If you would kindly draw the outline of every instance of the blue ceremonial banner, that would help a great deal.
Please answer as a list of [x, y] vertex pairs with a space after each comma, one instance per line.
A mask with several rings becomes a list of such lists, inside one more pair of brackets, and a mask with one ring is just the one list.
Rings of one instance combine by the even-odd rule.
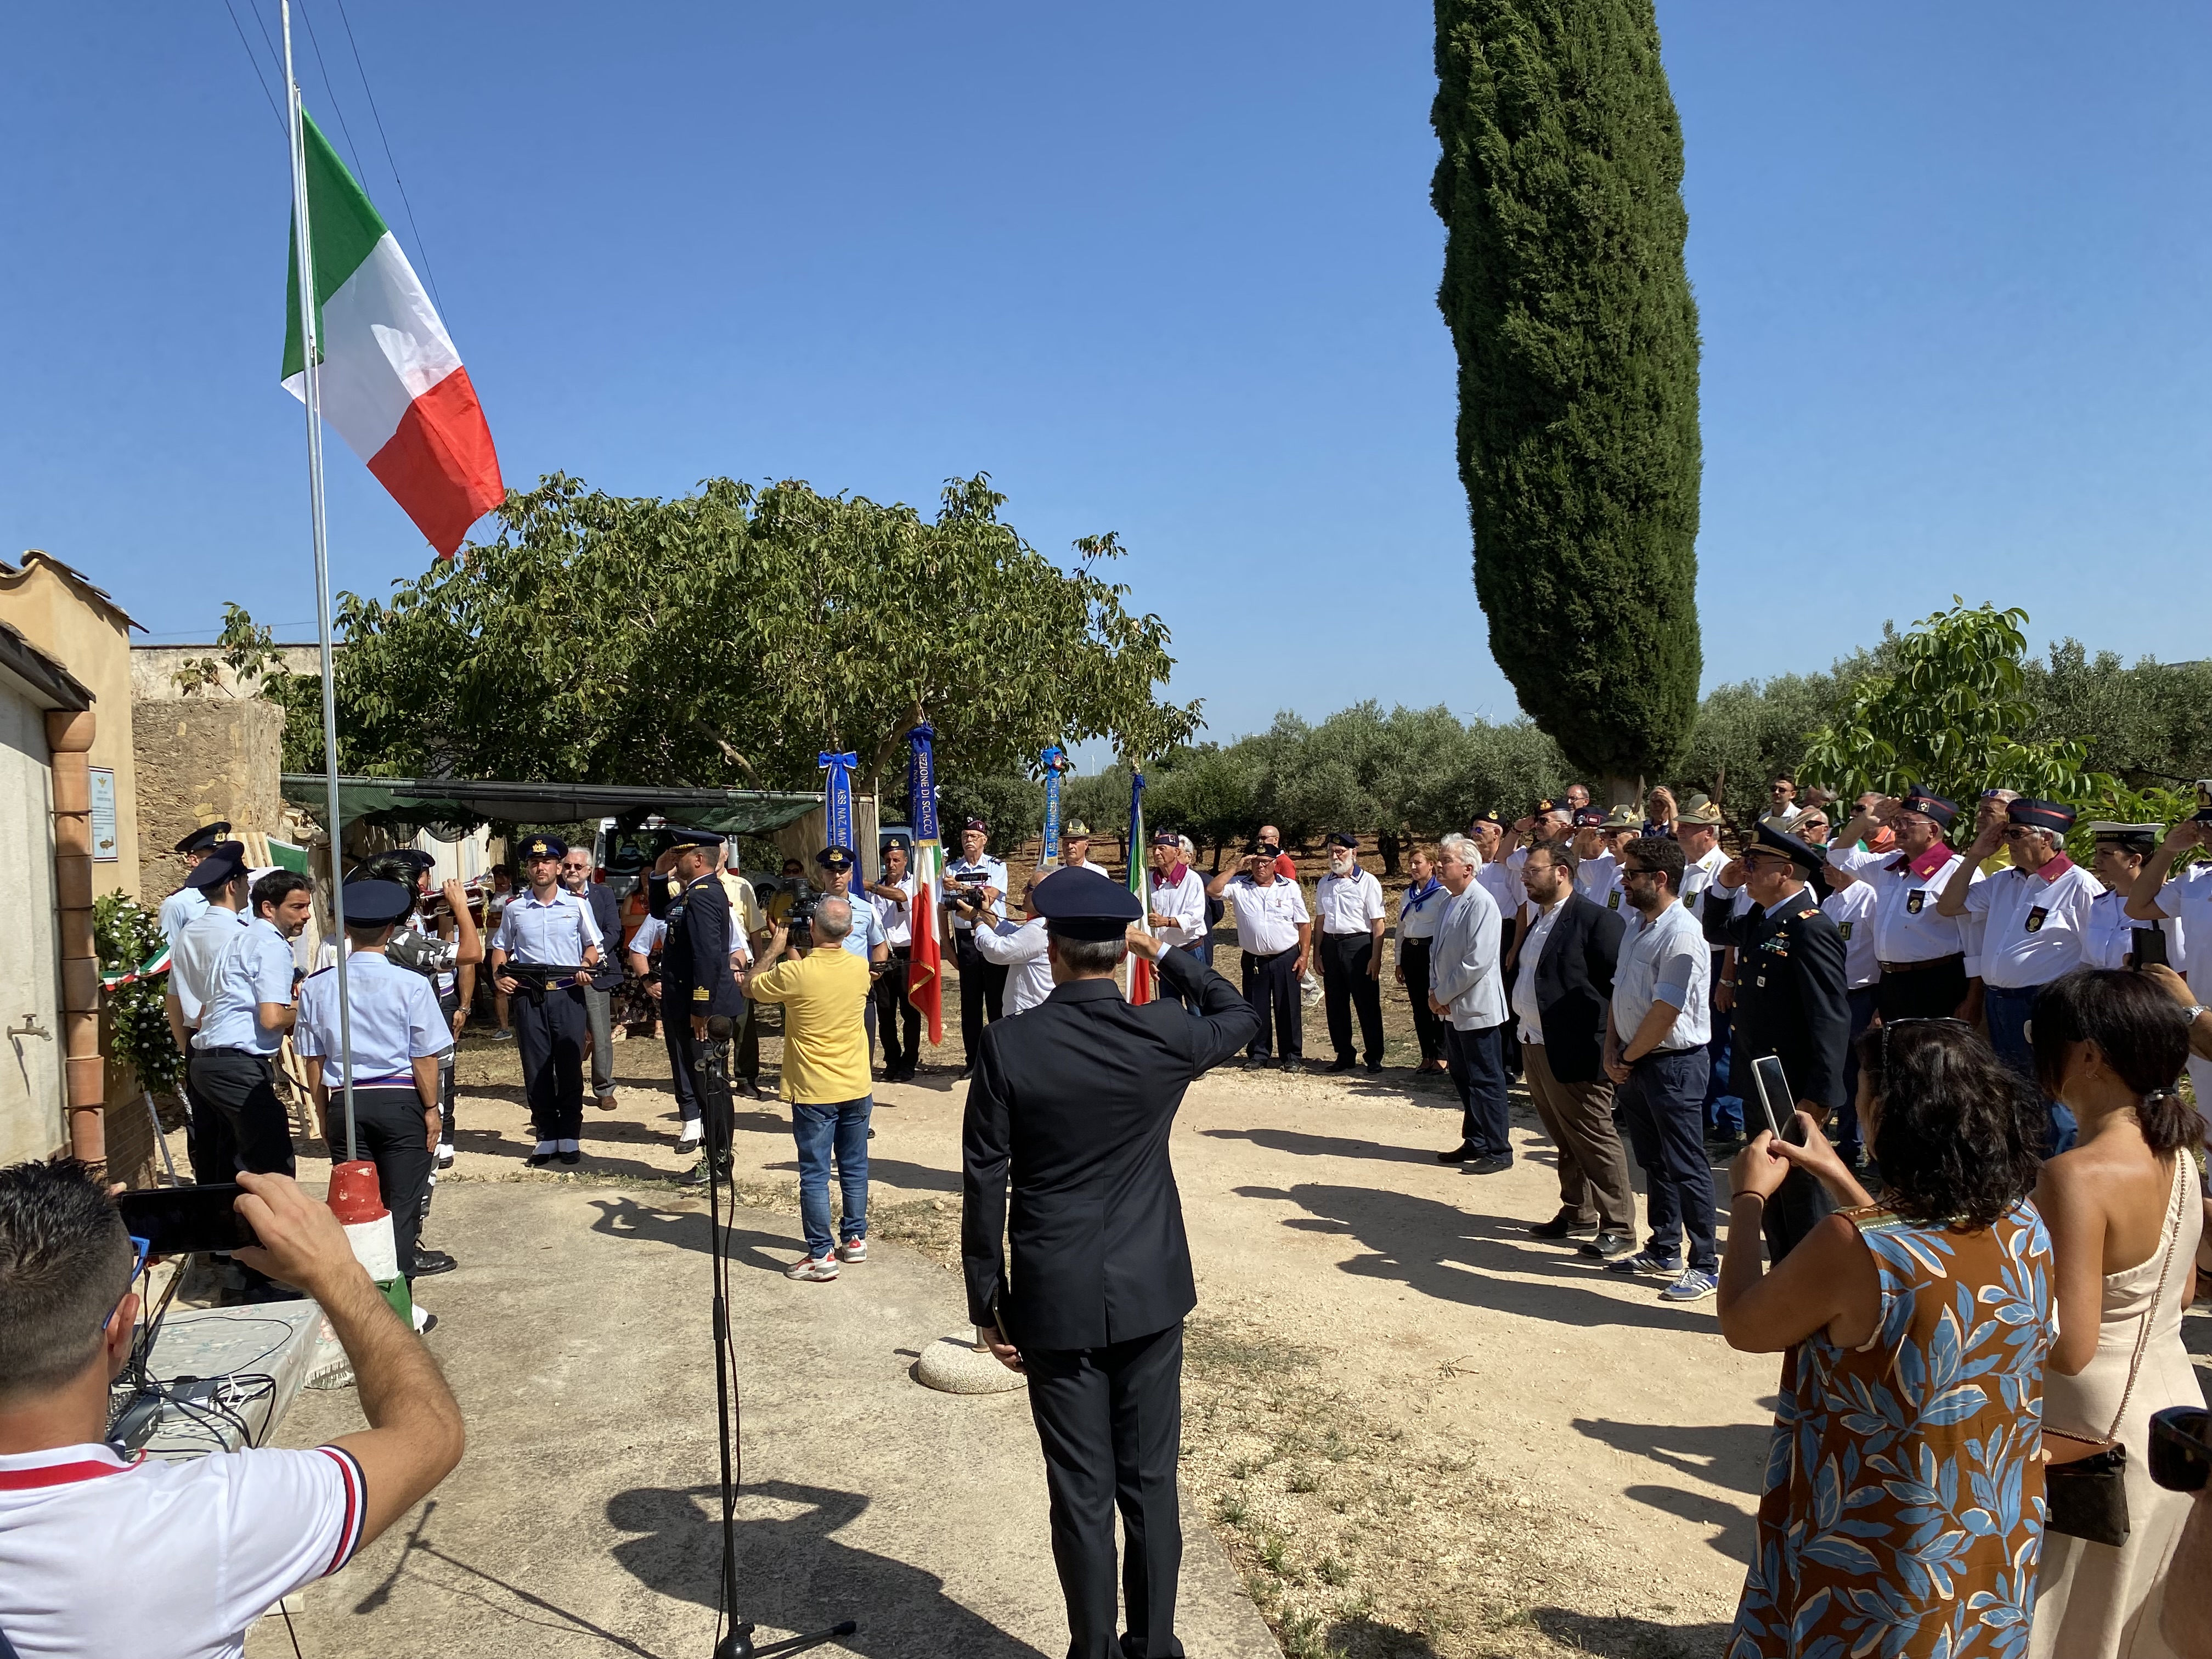
[[933, 748], [933, 729], [926, 722], [911, 728], [908, 734], [910, 748], [908, 775], [909, 812], [916, 842], [935, 843], [942, 840], [937, 815], [936, 790]]
[[855, 840], [850, 776], [858, 762], [854, 752], [834, 753], [824, 751], [818, 754], [817, 765], [829, 772], [825, 794], [827, 843], [850, 850], [855, 858], [848, 882], [849, 890], [856, 895], [865, 891], [864, 863]]
[[1048, 745], [1041, 751], [1040, 759], [1043, 769], [1046, 798], [1042, 864], [1057, 865], [1060, 859], [1061, 811], [1061, 781], [1065, 765], [1065, 754], [1057, 745]]

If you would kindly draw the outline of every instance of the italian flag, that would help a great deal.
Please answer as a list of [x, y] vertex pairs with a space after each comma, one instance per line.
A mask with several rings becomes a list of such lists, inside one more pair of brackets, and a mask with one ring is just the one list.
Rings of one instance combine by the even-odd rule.
[[[1127, 886], [1140, 905], [1139, 924], [1147, 933], [1152, 932], [1150, 921], [1149, 878], [1144, 850], [1148, 844], [1142, 807], [1143, 775], [1139, 773], [1133, 775], [1127, 840]], [[1152, 963], [1133, 951], [1128, 956], [1127, 1001], [1137, 1006], [1151, 1002], [1157, 995], [1157, 970]]]
[[909, 901], [910, 933], [908, 999], [911, 1006], [926, 1016], [930, 1043], [934, 1047], [943, 1044], [942, 946], [936, 932], [938, 896], [942, 893], [942, 854], [940, 843], [933, 839], [918, 840], [914, 850], [914, 865], [908, 874], [911, 893]]
[[[471, 380], [435, 309], [391, 232], [304, 109], [301, 114], [319, 356], [319, 392], [323, 416], [395, 499], [442, 558], [453, 556], [471, 524], [505, 499], [495, 446]], [[307, 398], [295, 229], [289, 271], [283, 384], [297, 398]]]

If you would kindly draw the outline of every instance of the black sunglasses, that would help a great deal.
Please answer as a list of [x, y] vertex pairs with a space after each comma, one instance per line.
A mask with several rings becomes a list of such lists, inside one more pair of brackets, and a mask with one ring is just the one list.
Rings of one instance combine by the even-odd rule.
[[1886, 1077], [1889, 1068], [1891, 1032], [1897, 1027], [1919, 1024], [1947, 1024], [1971, 1030], [1967, 1023], [1952, 1017], [1907, 1017], [1883, 1022], [1881, 1028], [1882, 1035], [1881, 1046], [1882, 1068]]

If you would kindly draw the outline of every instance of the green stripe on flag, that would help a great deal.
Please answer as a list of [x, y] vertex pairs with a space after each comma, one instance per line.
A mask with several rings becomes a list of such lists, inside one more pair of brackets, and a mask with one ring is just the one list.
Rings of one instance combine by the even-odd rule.
[[[315, 281], [318, 331], [319, 338], [322, 307], [362, 264], [388, 229], [362, 190], [302, 107], [306, 173]], [[288, 242], [287, 327], [281, 381], [304, 372], [305, 362], [301, 327], [296, 220]]]

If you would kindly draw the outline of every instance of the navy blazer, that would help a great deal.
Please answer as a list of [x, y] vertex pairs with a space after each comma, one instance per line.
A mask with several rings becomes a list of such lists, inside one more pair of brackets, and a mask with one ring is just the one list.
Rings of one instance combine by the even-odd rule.
[[1603, 1046], [1620, 947], [1626, 927], [1620, 915], [1577, 892], [1571, 892], [1553, 922], [1536, 966], [1535, 986], [1547, 1058], [1554, 1078], [1561, 1083], [1591, 1083], [1601, 1077]]
[[[1169, 1132], [1189, 1082], [1245, 1047], [1257, 1033], [1257, 1019], [1237, 989], [1187, 951], [1166, 950], [1158, 965], [1164, 985], [1200, 1002], [1198, 1018], [1170, 1000], [1132, 1006], [1110, 978], [1061, 983], [1042, 1004], [988, 1025], [979, 1045], [964, 1115], [962, 1249], [970, 1321], [998, 1327], [1018, 1347], [1051, 1350], [1092, 1349], [1168, 1328], [1195, 1305], [1194, 1275], [1170, 1153]], [[1012, 1243], [1011, 1276], [1002, 1239]]]

